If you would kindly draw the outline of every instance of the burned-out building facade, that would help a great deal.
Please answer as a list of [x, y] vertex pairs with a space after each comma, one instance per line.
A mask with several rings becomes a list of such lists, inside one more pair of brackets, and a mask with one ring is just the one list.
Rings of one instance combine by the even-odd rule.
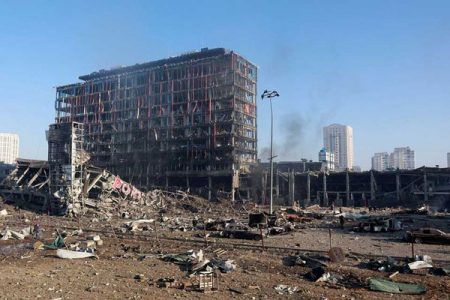
[[193, 189], [206, 187], [210, 198], [212, 190], [222, 189], [227, 191], [239, 187], [239, 176], [248, 172], [252, 164], [256, 163], [257, 155], [256, 95], [257, 83], [257, 67], [236, 53], [222, 48], [207, 49], [161, 60], [108, 70], [103, 70], [79, 77], [83, 82], [57, 87], [55, 104], [57, 124], [76, 122], [84, 126], [84, 150], [89, 153], [91, 164], [111, 171], [142, 189], [157, 186], [186, 186]]

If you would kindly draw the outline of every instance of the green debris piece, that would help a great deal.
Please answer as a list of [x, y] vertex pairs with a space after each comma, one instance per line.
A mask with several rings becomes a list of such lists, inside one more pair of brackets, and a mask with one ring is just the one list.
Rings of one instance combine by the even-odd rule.
[[57, 235], [55, 239], [52, 243], [45, 245], [44, 246], [45, 249], [58, 250], [56, 249], [63, 248], [65, 245], [64, 239], [61, 235]]
[[161, 256], [162, 260], [172, 262], [176, 264], [187, 264], [191, 263], [193, 259], [191, 255], [186, 253], [181, 253], [183, 254], [168, 254]]
[[370, 290], [379, 291], [390, 293], [407, 294], [417, 295], [418, 294], [422, 294], [426, 292], [426, 287], [422, 285], [416, 284], [401, 283], [388, 280], [381, 278], [369, 278], [369, 286]]

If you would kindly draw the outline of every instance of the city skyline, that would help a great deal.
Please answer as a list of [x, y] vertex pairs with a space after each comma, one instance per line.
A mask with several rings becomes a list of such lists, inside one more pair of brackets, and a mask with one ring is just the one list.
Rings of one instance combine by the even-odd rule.
[[[54, 120], [55, 86], [72, 83], [75, 76], [92, 71], [174, 56], [194, 49], [222, 47], [235, 50], [258, 66], [259, 94], [266, 89], [279, 91], [280, 95], [273, 103], [274, 117], [274, 143], [277, 160], [292, 160], [304, 157], [315, 159], [322, 145], [321, 128], [330, 123], [350, 124], [355, 130], [355, 164], [369, 170], [371, 164], [370, 157], [380, 148], [391, 149], [399, 145], [408, 145], [416, 150], [416, 166], [445, 166], [450, 141], [440, 138], [440, 129], [450, 128], [447, 114], [450, 94], [450, 40], [441, 38], [450, 35], [450, 3], [446, 1], [370, 2], [349, 1], [344, 3], [325, 1], [320, 3], [281, 1], [280, 5], [275, 5], [270, 1], [231, 1], [215, 3], [203, 2], [192, 11], [193, 1], [177, 2], [177, 11], [164, 2], [132, 2], [125, 12], [119, 3], [95, 1], [88, 11], [81, 5], [70, 9], [70, 18], [64, 18], [60, 11], [66, 11], [64, 3], [43, 4], [14, 2], [4, 3], [0, 12], [0, 26], [15, 29], [3, 31], [0, 41], [0, 102], [5, 112], [0, 124], [1, 131], [18, 133], [21, 138], [20, 157], [46, 159], [47, 149], [45, 130]], [[258, 106], [258, 146], [260, 155], [270, 143], [269, 104], [261, 101]], [[175, 30], [175, 20], [190, 20]], [[121, 27], [114, 24], [117, 19], [123, 20]], [[255, 11], [253, 17], [248, 17], [247, 10]], [[268, 13], [277, 22], [270, 22], [267, 17]], [[201, 33], [193, 35], [199, 28], [204, 28]], [[204, 29], [205, 15], [209, 25]], [[233, 13], [233, 23], [228, 19]], [[75, 20], [87, 20], [81, 23]]]

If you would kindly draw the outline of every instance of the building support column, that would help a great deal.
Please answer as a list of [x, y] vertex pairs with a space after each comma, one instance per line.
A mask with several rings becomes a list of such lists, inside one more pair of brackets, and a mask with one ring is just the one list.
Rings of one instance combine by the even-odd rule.
[[397, 170], [396, 175], [396, 195], [397, 205], [399, 205], [400, 201], [400, 189], [401, 185], [400, 178], [400, 174], [399, 170]]
[[289, 201], [288, 205], [292, 206], [293, 204], [294, 206], [295, 198], [295, 175], [294, 171], [290, 171], [292, 172], [289, 172]]
[[346, 173], [346, 203], [344, 203], [344, 206], [348, 206], [350, 201], [350, 189], [349, 172], [347, 168]]
[[327, 186], [327, 177], [325, 172], [323, 172], [323, 206], [325, 206], [325, 207], [329, 205], [328, 201]]
[[262, 183], [262, 192], [261, 198], [262, 196], [261, 203], [262, 205], [266, 205], [267, 185], [267, 172], [265, 169], [263, 172], [262, 180], [261, 185]]
[[208, 176], [208, 201], [211, 201], [212, 197], [212, 177], [210, 176]]
[[280, 192], [279, 185], [279, 179], [278, 168], [277, 166], [276, 176], [275, 174], [276, 178], [276, 201], [278, 205], [279, 202], [279, 196]]
[[186, 187], [188, 192], [190, 192], [190, 181], [188, 173], [188, 167], [186, 167], [186, 172], [185, 176], [186, 174], [185, 180], [186, 178]]
[[375, 199], [376, 199], [375, 192], [375, 180], [373, 172], [373, 170], [371, 170], [370, 173], [370, 185], [371, 191], [370, 206], [374, 205]]
[[231, 200], [234, 204], [235, 198], [235, 188], [238, 188], [238, 184], [236, 184], [236, 173], [237, 172], [233, 171], [233, 174], [231, 178]]
[[310, 174], [311, 173], [307, 172], [307, 192], [305, 204], [305, 207], [309, 206], [311, 199], [310, 178]]
[[428, 174], [424, 173], [423, 180], [423, 185], [424, 199], [425, 205], [428, 205], [428, 188], [427, 175]]

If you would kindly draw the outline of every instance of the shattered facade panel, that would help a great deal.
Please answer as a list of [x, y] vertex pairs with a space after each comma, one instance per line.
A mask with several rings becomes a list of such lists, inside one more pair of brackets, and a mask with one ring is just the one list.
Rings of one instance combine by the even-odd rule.
[[256, 162], [257, 154], [256, 109], [256, 92], [257, 68], [238, 54], [218, 47], [153, 62], [93, 73], [79, 78], [85, 82], [57, 87], [56, 104], [56, 123], [78, 122], [84, 124], [85, 136], [85, 150], [90, 153], [92, 165], [106, 168], [139, 187], [188, 184], [211, 187], [211, 181], [223, 182], [225, 190], [230, 190], [234, 178], [248, 171], [250, 165]]
[[83, 165], [88, 159], [88, 155], [83, 151], [84, 137], [83, 123], [62, 123], [60, 124], [54, 124], [50, 125], [48, 135], [48, 158], [50, 178], [49, 186], [51, 192], [56, 198], [71, 197], [76, 198], [81, 192], [83, 172]]

